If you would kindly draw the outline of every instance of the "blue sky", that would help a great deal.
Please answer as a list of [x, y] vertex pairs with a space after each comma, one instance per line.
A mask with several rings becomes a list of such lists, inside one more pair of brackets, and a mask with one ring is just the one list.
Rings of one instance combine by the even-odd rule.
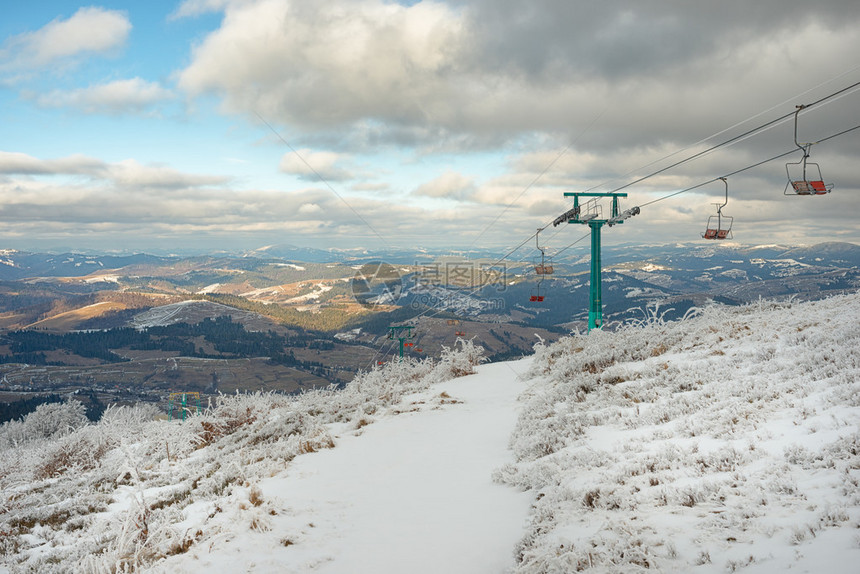
[[[564, 191], [610, 191], [795, 110], [795, 105], [820, 101], [798, 117], [802, 142], [820, 140], [860, 124], [860, 89], [831, 95], [860, 81], [860, 8], [854, 0], [728, 2], [605, 2], [474, 0], [398, 3], [380, 0], [209, 0], [77, 3], [69, 1], [3, 2], [0, 41], [0, 247], [32, 250], [58, 248], [147, 251], [236, 250], [285, 243], [311, 247], [502, 248], [516, 245], [569, 207]], [[832, 240], [859, 242], [860, 128], [811, 147], [834, 191], [823, 197], [784, 197], [785, 162], [799, 160], [800, 153], [729, 176], [729, 202], [723, 213], [734, 216], [734, 239], [741, 243], [813, 243]], [[667, 199], [669, 194], [713, 180], [793, 149], [793, 123], [785, 122], [624, 189], [629, 195], [623, 207], [646, 204], [639, 216], [606, 232], [604, 241], [648, 243], [697, 242], [724, 189], [719, 180]], [[561, 249], [584, 234], [585, 227], [565, 226], [542, 235], [549, 248]]]

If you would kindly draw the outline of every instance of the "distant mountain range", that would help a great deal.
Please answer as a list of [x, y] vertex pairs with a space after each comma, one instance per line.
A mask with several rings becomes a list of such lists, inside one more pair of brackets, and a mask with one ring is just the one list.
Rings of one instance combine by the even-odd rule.
[[[552, 275], [536, 276], [531, 260], [534, 254], [524, 251], [513, 261], [487, 249], [464, 253], [394, 250], [381, 252], [320, 250], [285, 245], [270, 246], [239, 255], [179, 257], [142, 254], [121, 255], [64, 253], [56, 254], [0, 250], [0, 325], [21, 327], [23, 323], [8, 320], [8, 315], [38, 307], [38, 321], [49, 315], [53, 300], [65, 300], [64, 305], [52, 305], [65, 313], [75, 306], [75, 296], [88, 305], [112, 295], [137, 293], [152, 297], [166, 297], [165, 305], [193, 295], [232, 296], [267, 304], [275, 303], [305, 314], [367, 302], [367, 298], [356, 302], [353, 288], [356, 274], [366, 262], [383, 261], [395, 266], [400, 276], [397, 297], [370, 311], [390, 311], [394, 307], [436, 314], [443, 312], [474, 321], [516, 323], [550, 328], [575, 326], [587, 317], [590, 255], [587, 247], [555, 257]], [[860, 287], [860, 245], [832, 242], [809, 246], [714, 244], [633, 245], [603, 246], [603, 302], [606, 321], [621, 321], [643, 316], [649, 308], [673, 309], [666, 318], [682, 315], [690, 307], [713, 301], [733, 305], [765, 298], [794, 296], [805, 301]], [[530, 300], [537, 292], [544, 298], [540, 303]]]
[[[294, 392], [348, 382], [358, 370], [405, 355], [414, 358], [438, 356], [462, 338], [484, 347], [486, 355], [495, 361], [529, 354], [538, 340], [551, 342], [570, 330], [585, 330], [589, 300], [590, 263], [588, 247], [551, 259], [553, 274], [536, 275], [532, 252], [519, 253], [516, 260], [488, 251], [453, 253], [413, 251], [326, 253], [289, 247], [272, 247], [241, 255], [157, 256], [148, 254], [38, 253], [0, 250], [0, 390], [14, 393], [91, 393], [104, 404], [163, 399], [170, 390], [180, 389], [211, 394], [260, 389]], [[715, 245], [606, 246], [603, 251], [602, 298], [605, 328], [636, 320], [675, 319], [693, 308], [716, 304], [738, 305], [771, 298], [817, 299], [860, 288], [860, 246], [826, 242], [812, 247]]]

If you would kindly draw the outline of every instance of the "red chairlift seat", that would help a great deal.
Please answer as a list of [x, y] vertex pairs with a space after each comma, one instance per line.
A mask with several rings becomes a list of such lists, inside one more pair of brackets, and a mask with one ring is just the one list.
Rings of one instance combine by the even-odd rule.
[[723, 240], [732, 238], [732, 234], [731, 230], [733, 222], [733, 217], [720, 214], [716, 215], [710, 216], [704, 233], [702, 233], [702, 238], [709, 240]]
[[792, 187], [797, 195], [824, 195], [830, 192], [833, 188], [833, 184], [826, 184], [821, 180], [805, 181], [807, 180], [795, 180], [790, 182]]
[[823, 195], [830, 192], [833, 187], [833, 184], [825, 184], [823, 181], [818, 180], [814, 181], [810, 181], [809, 184], [816, 195]]
[[731, 238], [731, 229], [716, 229], [708, 228], [702, 235], [703, 239], [714, 240], [723, 240]]

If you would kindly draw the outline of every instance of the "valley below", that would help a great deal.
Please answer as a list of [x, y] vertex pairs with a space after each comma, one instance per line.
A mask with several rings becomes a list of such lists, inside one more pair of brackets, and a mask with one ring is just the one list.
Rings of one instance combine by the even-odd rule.
[[[461, 337], [482, 346], [491, 361], [531, 355], [533, 344], [585, 329], [589, 292], [588, 255], [579, 252], [555, 259], [553, 275], [537, 277], [530, 260], [507, 261], [490, 252], [456, 255], [398, 252], [347, 257], [335, 252], [278, 253], [185, 257], [144, 255], [42, 254], [5, 250], [0, 261], [0, 399], [8, 420], [23, 410], [24, 401], [53, 396], [76, 397], [95, 413], [109, 404], [155, 403], [166, 410], [170, 393], [199, 393], [203, 400], [219, 394], [258, 392], [296, 393], [347, 384], [356, 374], [388, 361], [434, 358]], [[607, 248], [602, 276], [606, 329], [637, 321], [671, 320], [709, 304], [745, 305], [760, 299], [787, 298], [810, 300], [856, 290], [860, 284], [860, 246], [832, 242], [810, 247], [760, 246], [623, 246]], [[529, 300], [536, 292], [544, 297], [540, 303]]]

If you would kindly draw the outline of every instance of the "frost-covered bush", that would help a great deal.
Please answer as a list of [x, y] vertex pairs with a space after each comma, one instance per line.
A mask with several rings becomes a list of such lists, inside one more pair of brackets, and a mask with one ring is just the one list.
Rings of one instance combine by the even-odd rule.
[[10, 421], [0, 426], [0, 444], [7, 448], [13, 448], [28, 441], [62, 437], [89, 423], [85, 413], [86, 409], [80, 401], [70, 400], [65, 402], [55, 403], [44, 403], [39, 405], [21, 421]]

